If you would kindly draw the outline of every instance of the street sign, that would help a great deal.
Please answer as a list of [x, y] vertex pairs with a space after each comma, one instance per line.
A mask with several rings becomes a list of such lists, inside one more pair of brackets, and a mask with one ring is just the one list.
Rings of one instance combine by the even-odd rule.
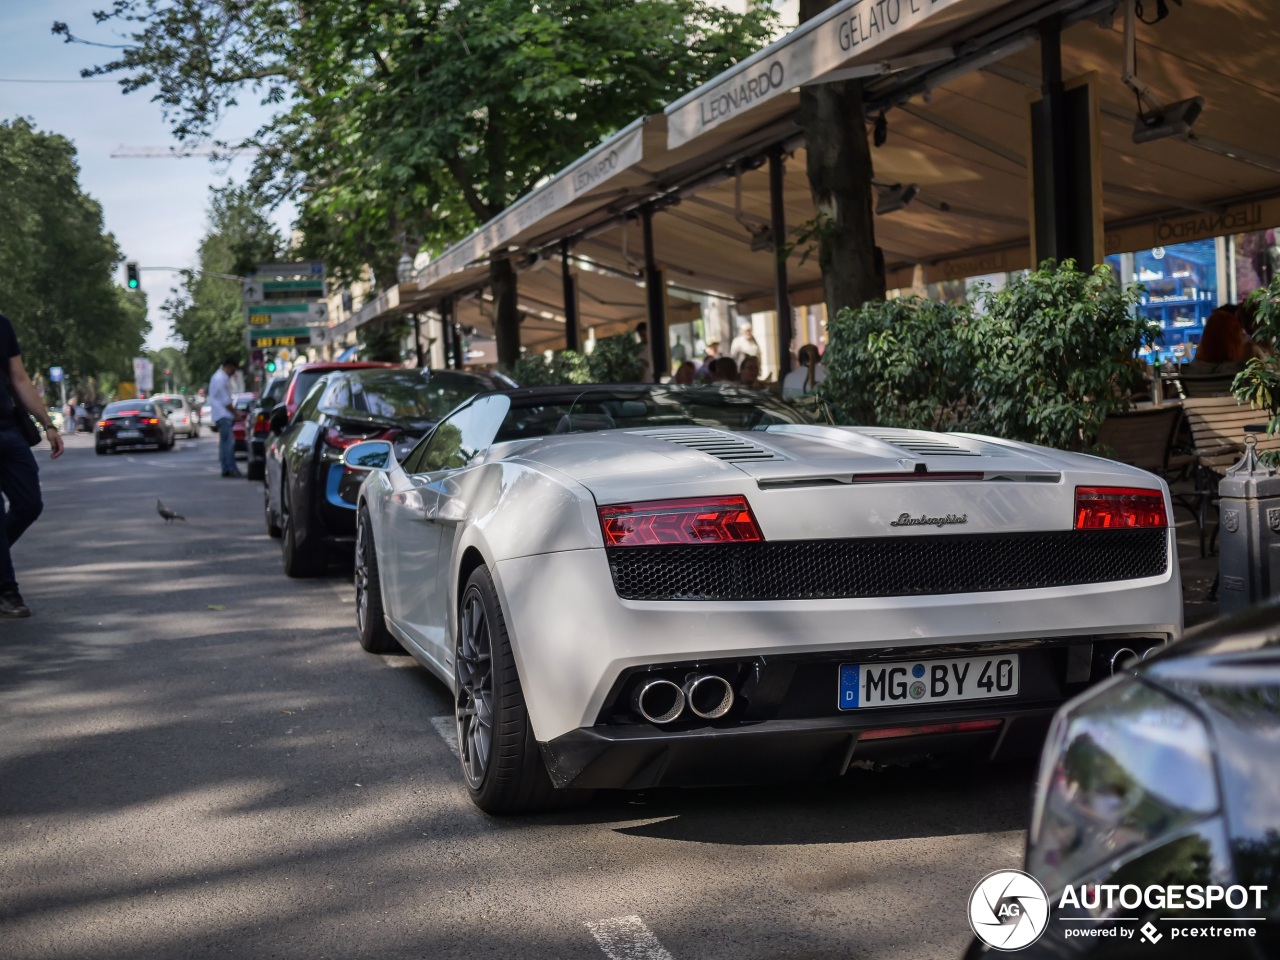
[[258, 278], [246, 280], [242, 283], [242, 299], [247, 304], [318, 299], [325, 298], [325, 281], [323, 277], [285, 280], [265, 280]]
[[331, 331], [327, 326], [309, 326], [308, 327], [255, 329], [251, 328], [249, 334], [252, 350], [262, 350], [322, 345], [330, 341]]
[[257, 265], [252, 277], [259, 280], [278, 278], [311, 277], [323, 278], [325, 274], [325, 266], [323, 261], [302, 261], [304, 262], [261, 264]]
[[50, 381], [54, 383], [59, 383], [63, 381], [64, 373], [62, 366], [55, 366], [50, 368]]
[[133, 358], [133, 367], [137, 392], [150, 393], [153, 389], [153, 362], [147, 358]]
[[247, 325], [252, 329], [294, 327], [302, 325], [326, 325], [328, 320], [327, 303], [323, 301], [312, 301], [304, 303], [263, 303], [246, 307]]

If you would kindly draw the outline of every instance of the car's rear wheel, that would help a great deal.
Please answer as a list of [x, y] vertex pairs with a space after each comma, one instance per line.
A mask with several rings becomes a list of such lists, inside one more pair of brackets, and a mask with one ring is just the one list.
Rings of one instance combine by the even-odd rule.
[[282, 554], [284, 571], [290, 578], [302, 578], [315, 576], [322, 572], [325, 566], [326, 557], [324, 553], [317, 550], [310, 537], [300, 537], [292, 504], [286, 475], [282, 474], [281, 478], [282, 534]]
[[455, 648], [455, 709], [460, 757], [467, 787], [474, 804], [489, 814], [516, 814], [561, 807], [589, 799], [589, 791], [554, 789], [533, 734], [502, 611], [489, 573], [482, 565], [472, 573], [463, 592], [459, 614], [459, 628]]
[[378, 654], [401, 653], [403, 648], [386, 627], [375, 544], [367, 508], [361, 506], [357, 521], [354, 576], [356, 591], [356, 611], [358, 635], [362, 648], [368, 652]]
[[249, 481], [263, 481], [265, 473], [265, 467], [262, 462], [250, 460], [246, 465], [246, 476]]
[[101, 455], [107, 455], [108, 449], [105, 445], [101, 444], [95, 444], [95, 450], [96, 454]]

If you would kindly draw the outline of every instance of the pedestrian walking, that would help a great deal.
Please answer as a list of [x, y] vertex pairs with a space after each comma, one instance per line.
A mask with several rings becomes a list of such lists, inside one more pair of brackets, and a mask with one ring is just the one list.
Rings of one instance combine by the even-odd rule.
[[40, 396], [25, 369], [15, 331], [8, 318], [0, 314], [0, 412], [0, 507], [0, 618], [27, 618], [32, 614], [20, 595], [11, 550], [22, 534], [39, 516], [43, 508], [37, 465], [22, 420], [29, 412], [40, 420], [54, 460], [61, 456], [64, 448], [61, 436], [53, 426]]
[[234, 409], [230, 379], [235, 373], [239, 365], [237, 358], [227, 358], [213, 375], [210, 382], [208, 393], [208, 401], [211, 407], [211, 418], [217, 426], [219, 438], [219, 459], [223, 477], [242, 477], [235, 463], [233, 426], [234, 422]]

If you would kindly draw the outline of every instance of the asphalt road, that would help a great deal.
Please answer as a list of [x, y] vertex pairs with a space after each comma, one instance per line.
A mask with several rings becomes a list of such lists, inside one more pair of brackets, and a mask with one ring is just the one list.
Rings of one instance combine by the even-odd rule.
[[[449, 700], [443, 688], [407, 657], [370, 657], [355, 642], [350, 571], [314, 581], [288, 581], [262, 522], [260, 485], [219, 477], [214, 438], [180, 442], [173, 452], [96, 457], [83, 436], [54, 464], [39, 450], [47, 511], [15, 549], [22, 589], [35, 618], [0, 622], [0, 955], [6, 960], [192, 958], [510, 958], [514, 960], [822, 960], [958, 958], [969, 938], [964, 904], [975, 883], [991, 869], [1019, 865], [1033, 772], [1028, 764], [950, 773], [916, 770], [853, 774], [836, 783], [784, 788], [610, 794], [575, 812], [499, 821], [471, 807], [447, 739]], [[155, 512], [157, 496], [188, 518], [168, 527]]]

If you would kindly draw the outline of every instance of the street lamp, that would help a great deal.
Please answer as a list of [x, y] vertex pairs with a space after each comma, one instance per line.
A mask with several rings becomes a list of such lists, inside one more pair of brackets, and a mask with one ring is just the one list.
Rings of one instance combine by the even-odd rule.
[[397, 264], [396, 272], [398, 283], [402, 285], [409, 283], [413, 279], [414, 273], [414, 259], [406, 250], [400, 258]]

